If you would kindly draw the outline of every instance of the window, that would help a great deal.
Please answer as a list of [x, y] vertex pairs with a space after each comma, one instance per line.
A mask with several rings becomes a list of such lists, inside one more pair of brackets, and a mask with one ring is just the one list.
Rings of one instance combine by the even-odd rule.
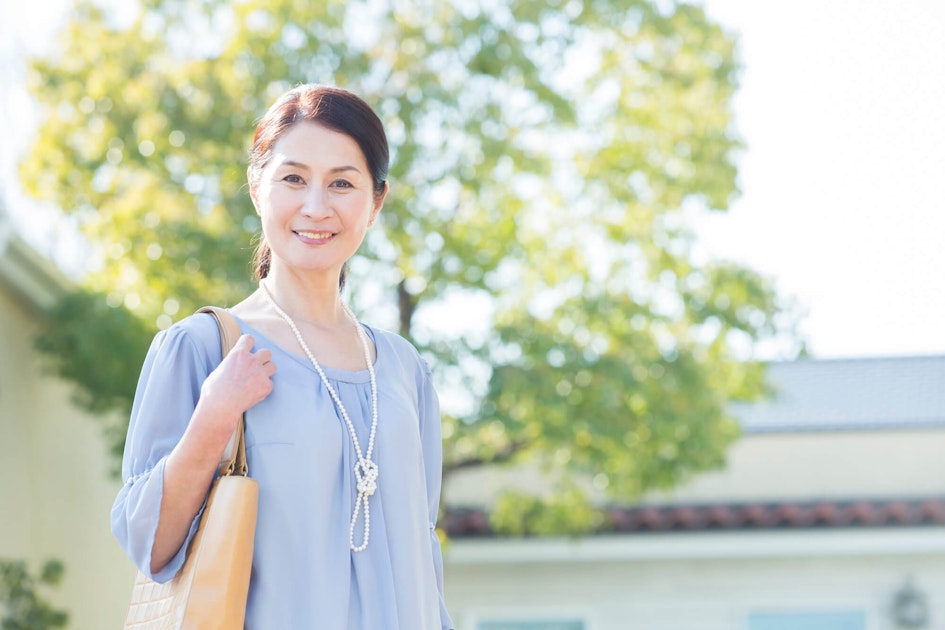
[[513, 621], [498, 620], [480, 621], [477, 626], [477, 630], [586, 630], [583, 621], [569, 620]]
[[866, 630], [865, 613], [854, 611], [850, 612], [820, 612], [814, 613], [792, 612], [774, 612], [752, 613], [749, 618], [748, 630]]

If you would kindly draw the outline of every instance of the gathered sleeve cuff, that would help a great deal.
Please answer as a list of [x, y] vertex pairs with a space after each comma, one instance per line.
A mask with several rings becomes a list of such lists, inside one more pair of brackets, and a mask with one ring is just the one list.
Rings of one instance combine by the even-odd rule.
[[131, 415], [122, 464], [123, 485], [114, 502], [111, 514], [111, 530], [126, 554], [144, 574], [159, 583], [167, 582], [177, 574], [184, 562], [187, 548], [198, 526], [203, 507], [194, 516], [186, 539], [172, 560], [156, 574], [151, 572], [151, 553], [160, 515], [166, 459], [184, 433], [196, 406], [202, 383], [219, 361], [219, 339], [215, 323], [210, 315], [199, 315], [188, 318], [155, 336], [141, 371]]
[[439, 401], [433, 385], [431, 371], [429, 365], [421, 359], [422, 369], [419, 400], [420, 431], [426, 481], [432, 554], [438, 592], [441, 622], [443, 630], [452, 630], [454, 626], [446, 608], [444, 594], [444, 573], [441, 547], [439, 537], [436, 530], [442, 481], [442, 433]]
[[203, 508], [195, 516], [190, 526], [186, 539], [177, 553], [161, 570], [155, 573], [151, 573], [151, 553], [159, 519], [159, 513], [163, 491], [163, 476], [166, 456], [152, 469], [144, 472], [134, 478], [128, 479], [120, 491], [113, 506], [111, 517], [112, 530], [125, 552], [142, 573], [160, 584], [170, 580], [179, 572], [186, 558], [186, 550], [197, 530]]

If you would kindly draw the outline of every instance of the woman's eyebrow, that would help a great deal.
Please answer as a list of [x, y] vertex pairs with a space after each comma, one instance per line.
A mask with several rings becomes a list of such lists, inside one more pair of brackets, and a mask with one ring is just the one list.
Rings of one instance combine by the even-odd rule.
[[308, 165], [304, 164], [304, 163], [289, 159], [288, 159], [279, 164], [279, 167], [292, 167], [306, 170], [310, 170], [309, 169]]
[[[287, 159], [278, 166], [281, 167], [292, 167], [302, 169], [309, 171], [310, 169], [308, 165], [304, 163], [289, 159]], [[344, 165], [329, 169], [329, 173], [336, 173], [348, 171], [353, 171], [358, 173], [362, 172], [355, 166], [351, 165]]]
[[329, 170], [330, 173], [337, 173], [347, 171], [352, 171], [360, 173], [360, 170], [356, 167], [352, 165], [346, 165], [344, 166], [335, 167]]

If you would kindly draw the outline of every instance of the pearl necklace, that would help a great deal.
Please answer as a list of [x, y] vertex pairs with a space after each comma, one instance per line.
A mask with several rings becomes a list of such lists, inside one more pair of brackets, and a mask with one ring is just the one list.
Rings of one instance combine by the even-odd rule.
[[[277, 305], [264, 283], [259, 283], [268, 302], [293, 331], [299, 344], [311, 362], [345, 422], [357, 456], [354, 472], [358, 494], [350, 523], [349, 542], [352, 551], [361, 552], [367, 548], [370, 534], [370, 509], [368, 499], [376, 490], [379, 471], [376, 463], [371, 460], [378, 421], [378, 409], [376, 376], [371, 359], [369, 343], [363, 328], [358, 322], [346, 303], [341, 303], [346, 316], [354, 323], [361, 343], [370, 377], [372, 396], [372, 422], [367, 451], [363, 455], [355, 430], [347, 412], [338, 394], [328, 380], [322, 368], [309, 348], [292, 318]], [[362, 507], [364, 511], [364, 531], [362, 544], [356, 547], [354, 540], [356, 524]]]

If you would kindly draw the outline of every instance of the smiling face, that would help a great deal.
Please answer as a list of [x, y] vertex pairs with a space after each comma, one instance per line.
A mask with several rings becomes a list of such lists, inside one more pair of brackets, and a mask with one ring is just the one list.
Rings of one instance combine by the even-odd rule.
[[273, 271], [282, 265], [300, 272], [323, 274], [337, 282], [342, 266], [357, 250], [363, 240], [367, 228], [375, 219], [383, 203], [387, 190], [375, 195], [373, 180], [363, 153], [355, 140], [349, 136], [315, 123], [301, 122], [289, 128], [274, 144], [271, 157], [250, 192], [260, 218], [264, 235], [272, 251]]

